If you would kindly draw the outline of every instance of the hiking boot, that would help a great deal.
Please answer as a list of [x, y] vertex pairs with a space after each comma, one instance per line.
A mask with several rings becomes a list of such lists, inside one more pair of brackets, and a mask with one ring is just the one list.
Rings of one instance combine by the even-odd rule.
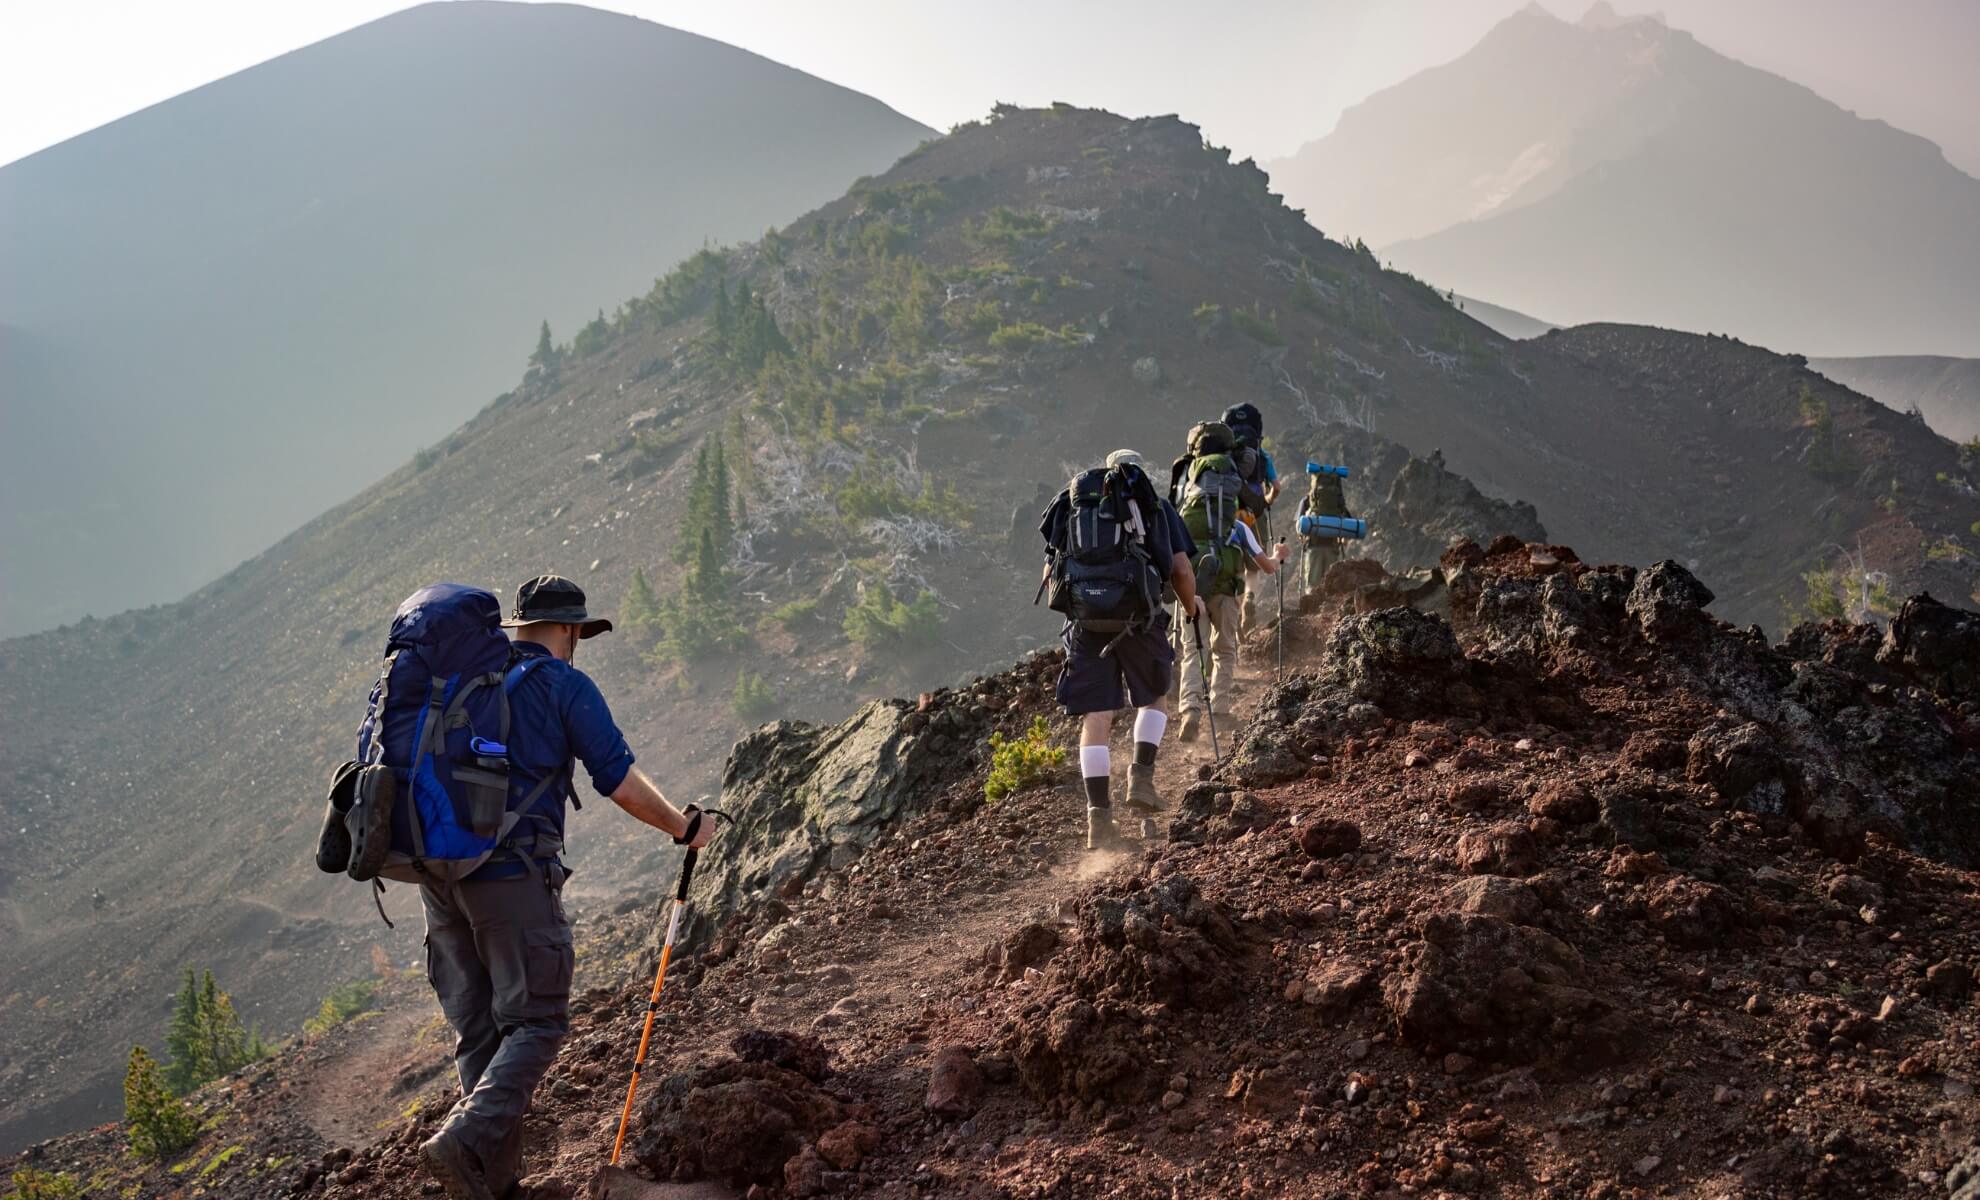
[[1197, 740], [1200, 732], [1201, 718], [1198, 712], [1191, 710], [1183, 714], [1178, 730], [1177, 736], [1180, 741], [1191, 742]]
[[1128, 805], [1139, 813], [1150, 814], [1166, 811], [1166, 806], [1155, 785], [1155, 768], [1153, 763], [1135, 763], [1130, 765], [1127, 790], [1125, 799]]
[[1088, 807], [1088, 834], [1087, 847], [1089, 851], [1110, 851], [1124, 849], [1127, 842], [1116, 829], [1111, 808]]
[[504, 1200], [516, 1191], [521, 1172], [523, 1130], [520, 1120], [487, 1161], [485, 1174], [490, 1193], [498, 1200]]
[[429, 1175], [442, 1186], [450, 1200], [494, 1200], [482, 1167], [474, 1154], [461, 1140], [457, 1132], [446, 1128], [421, 1145], [421, 1159]]
[[391, 768], [374, 764], [359, 771], [355, 785], [355, 797], [345, 820], [352, 846], [347, 874], [354, 880], [365, 881], [375, 878], [384, 864], [390, 848], [391, 813], [396, 800], [396, 776]]

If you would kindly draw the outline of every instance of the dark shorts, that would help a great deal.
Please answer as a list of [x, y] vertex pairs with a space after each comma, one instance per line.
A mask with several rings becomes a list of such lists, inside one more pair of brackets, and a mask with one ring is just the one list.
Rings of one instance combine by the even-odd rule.
[[[1082, 631], [1068, 624], [1061, 638], [1067, 656], [1057, 683], [1056, 698], [1069, 714], [1078, 715], [1154, 705], [1169, 692], [1175, 655], [1168, 639], [1168, 619], [1165, 613], [1158, 615], [1150, 628], [1122, 636], [1114, 642], [1115, 634]], [[1103, 656], [1102, 652], [1113, 641], [1113, 648]]]

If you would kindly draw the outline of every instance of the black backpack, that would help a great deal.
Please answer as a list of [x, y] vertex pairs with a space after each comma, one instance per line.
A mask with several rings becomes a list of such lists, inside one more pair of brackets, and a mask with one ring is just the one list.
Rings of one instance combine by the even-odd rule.
[[1239, 445], [1254, 450], [1261, 448], [1263, 432], [1262, 413], [1251, 403], [1243, 403], [1226, 409], [1221, 422], [1229, 428]]
[[1164, 519], [1151, 483], [1139, 467], [1126, 464], [1112, 468], [1093, 468], [1074, 477], [1066, 488], [1067, 512], [1061, 540], [1052, 544], [1048, 604], [1084, 630], [1121, 635], [1145, 627], [1160, 608], [1167, 564], [1156, 564], [1148, 546], [1148, 523]]

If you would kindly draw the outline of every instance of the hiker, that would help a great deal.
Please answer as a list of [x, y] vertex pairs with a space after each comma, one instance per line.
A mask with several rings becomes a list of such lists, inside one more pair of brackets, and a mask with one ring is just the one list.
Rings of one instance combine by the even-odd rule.
[[1207, 422], [1190, 430], [1189, 451], [1172, 472], [1179, 513], [1196, 547], [1195, 581], [1211, 631], [1209, 686], [1204, 685], [1205, 670], [1191, 641], [1183, 641], [1179, 739], [1192, 742], [1198, 735], [1204, 707], [1215, 713], [1227, 712], [1237, 668], [1241, 597], [1247, 572], [1276, 573], [1288, 554], [1282, 542], [1268, 555], [1252, 526], [1264, 506], [1263, 493], [1243, 478], [1233, 455], [1238, 443], [1229, 428], [1220, 422]]
[[717, 827], [692, 806], [681, 812], [639, 769], [596, 684], [572, 664], [578, 642], [612, 630], [611, 621], [588, 616], [584, 591], [566, 578], [545, 574], [520, 586], [512, 615], [499, 624], [512, 632], [509, 701], [508, 751], [512, 788], [537, 797], [485, 864], [452, 885], [421, 884], [430, 980], [457, 1039], [455, 1055], [463, 1096], [421, 1152], [428, 1171], [455, 1200], [489, 1200], [509, 1193], [520, 1174], [522, 1119], [534, 1091], [567, 1033], [573, 962], [571, 931], [560, 893], [569, 872], [561, 865], [566, 800], [579, 803], [572, 787], [575, 764], [582, 761], [593, 787], [634, 817], [693, 849], [706, 844]]
[[[1308, 463], [1309, 488], [1299, 507], [1298, 516], [1351, 517], [1344, 496], [1342, 480], [1347, 468]], [[1302, 532], [1303, 551], [1302, 566], [1302, 593], [1309, 595], [1318, 592], [1328, 569], [1342, 558], [1346, 539]]]
[[1088, 850], [1115, 849], [1125, 843], [1112, 818], [1110, 735], [1114, 713], [1133, 707], [1133, 752], [1124, 799], [1145, 820], [1167, 808], [1154, 781], [1156, 755], [1169, 718], [1160, 703], [1169, 689], [1175, 658], [1168, 639], [1170, 618], [1163, 599], [1171, 588], [1185, 616], [1201, 613], [1191, 561], [1197, 550], [1174, 507], [1158, 497], [1137, 453], [1123, 448], [1109, 455], [1104, 466], [1078, 474], [1046, 509], [1038, 527], [1048, 549], [1041, 589], [1051, 588], [1051, 607], [1067, 616], [1062, 638], [1066, 659], [1057, 682], [1056, 697], [1068, 714], [1082, 716], [1080, 766], [1087, 804]]
[[[1271, 510], [1280, 492], [1280, 484], [1271, 454], [1263, 448], [1263, 418], [1259, 408], [1249, 403], [1242, 403], [1225, 409], [1221, 422], [1231, 430], [1236, 445], [1231, 455], [1241, 477], [1259, 494], [1264, 508], [1257, 513], [1260, 523], [1253, 526], [1260, 542], [1269, 544], [1274, 541], [1271, 517]], [[1253, 586], [1257, 572], [1247, 569], [1247, 585], [1241, 594], [1241, 628], [1247, 632], [1257, 626], [1261, 590]]]

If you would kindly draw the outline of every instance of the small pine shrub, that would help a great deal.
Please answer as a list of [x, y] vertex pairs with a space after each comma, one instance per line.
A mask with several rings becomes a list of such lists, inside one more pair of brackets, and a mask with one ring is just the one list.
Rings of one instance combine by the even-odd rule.
[[343, 984], [332, 990], [323, 1000], [317, 1013], [305, 1021], [303, 1031], [306, 1036], [316, 1037], [372, 1008], [374, 998], [378, 985], [377, 981], [366, 979]]
[[1232, 321], [1236, 328], [1247, 336], [1264, 345], [1276, 347], [1285, 345], [1285, 341], [1276, 325], [1276, 313], [1266, 316], [1255, 304], [1251, 309], [1239, 308], [1232, 311]]
[[845, 635], [854, 642], [869, 649], [885, 647], [917, 648], [933, 641], [941, 629], [943, 618], [938, 600], [932, 592], [921, 591], [912, 602], [902, 603], [883, 580], [868, 581], [862, 600], [847, 609], [842, 624]]
[[82, 1196], [81, 1186], [75, 1178], [63, 1172], [50, 1172], [24, 1167], [13, 1172], [11, 1183], [13, 1190], [7, 1200], [75, 1200]]
[[993, 733], [988, 741], [993, 755], [984, 790], [986, 802], [995, 802], [1042, 780], [1067, 760], [1066, 748], [1052, 745], [1046, 720], [1036, 716], [1023, 736], [1008, 739], [1000, 733]]
[[1041, 346], [1076, 344], [1080, 339], [1078, 331], [1067, 325], [1054, 330], [1036, 322], [1026, 322], [1000, 325], [988, 338], [992, 349], [1024, 351]]
[[738, 675], [732, 698], [732, 709], [738, 717], [747, 720], [760, 720], [766, 717], [774, 710], [776, 702], [775, 695], [768, 683], [761, 675], [745, 670]]
[[772, 610], [767, 619], [789, 631], [796, 632], [808, 627], [817, 619], [819, 602], [814, 596], [787, 602]]
[[141, 1157], [163, 1160], [193, 1145], [198, 1135], [198, 1119], [185, 1104], [171, 1093], [157, 1064], [141, 1046], [133, 1046], [124, 1085], [125, 1119], [133, 1151]]

